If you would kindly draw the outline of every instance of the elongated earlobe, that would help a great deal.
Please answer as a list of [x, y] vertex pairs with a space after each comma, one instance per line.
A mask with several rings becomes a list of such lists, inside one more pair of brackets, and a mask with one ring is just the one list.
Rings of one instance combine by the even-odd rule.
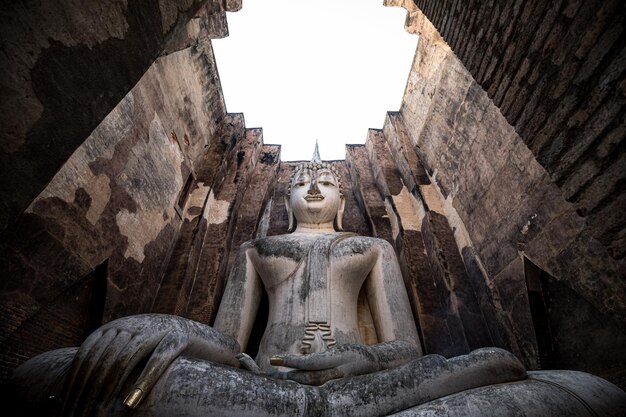
[[335, 219], [336, 227], [337, 231], [343, 231], [342, 220], [344, 212], [345, 206], [345, 199], [343, 195], [344, 194], [340, 194], [340, 203], [336, 218]]
[[295, 226], [294, 217], [292, 209], [290, 202], [290, 196], [288, 195], [284, 197], [285, 206], [287, 211], [288, 217], [288, 232], [292, 232], [295, 230]]

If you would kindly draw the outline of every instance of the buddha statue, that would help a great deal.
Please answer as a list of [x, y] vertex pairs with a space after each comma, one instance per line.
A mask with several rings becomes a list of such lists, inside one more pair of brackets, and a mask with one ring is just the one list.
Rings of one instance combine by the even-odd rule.
[[[601, 415], [610, 415], [606, 409], [625, 410], [625, 393], [606, 381], [582, 372], [531, 376], [511, 353], [497, 348], [485, 348], [449, 360], [437, 355], [423, 356], [418, 335], [394, 249], [384, 240], [342, 232], [343, 198], [339, 176], [333, 165], [316, 159], [298, 166], [293, 175], [286, 201], [290, 233], [252, 240], [241, 245], [227, 282], [213, 327], [172, 315], [149, 314], [127, 317], [107, 323], [90, 335], [79, 348], [61, 349], [36, 356], [14, 372], [12, 401], [23, 414], [77, 416], [186, 416], [231, 415], [268, 416], [296, 415], [375, 416], [397, 413], [401, 415], [494, 415], [493, 410], [516, 403], [528, 415], [551, 415], [549, 407], [561, 407], [565, 410], [589, 410], [589, 403]], [[268, 322], [255, 359], [245, 353], [263, 291], [267, 293], [269, 304]], [[364, 291], [377, 341], [366, 343], [359, 331], [358, 296]]]

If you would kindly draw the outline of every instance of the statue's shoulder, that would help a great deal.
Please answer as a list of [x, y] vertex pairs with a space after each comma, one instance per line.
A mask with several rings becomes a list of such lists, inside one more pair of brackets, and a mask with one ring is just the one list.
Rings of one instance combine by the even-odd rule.
[[307, 246], [305, 241], [290, 234], [283, 234], [259, 238], [245, 242], [242, 247], [253, 250], [261, 256], [269, 256], [295, 258], [300, 258], [306, 251]]
[[353, 234], [344, 238], [343, 238], [340, 246], [346, 247], [350, 248], [352, 252], [363, 253], [372, 249], [376, 249], [387, 250], [392, 246], [386, 240], [374, 237]]
[[391, 245], [388, 241], [381, 238], [359, 235], [355, 234], [351, 234], [351, 236], [347, 238], [354, 241], [355, 241], [364, 243], [375, 246], [379, 246], [384, 247], [391, 246]]
[[289, 244], [293, 240], [290, 234], [282, 234], [280, 235], [275, 235], [262, 237], [250, 240], [244, 243], [245, 244], [251, 247], [255, 247], [267, 245], [272, 245]]

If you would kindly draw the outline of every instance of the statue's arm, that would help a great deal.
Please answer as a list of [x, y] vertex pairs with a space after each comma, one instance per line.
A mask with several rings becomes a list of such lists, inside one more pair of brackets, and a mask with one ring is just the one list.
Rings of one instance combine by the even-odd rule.
[[126, 317], [107, 323], [88, 337], [77, 352], [67, 377], [64, 392], [63, 416], [89, 415], [94, 408], [109, 408], [133, 369], [144, 359], [149, 359], [124, 402], [130, 408], [136, 407], [149, 392], [172, 362], [179, 356], [184, 355], [232, 366], [240, 366], [240, 343], [246, 345], [262, 289], [257, 274], [249, 261], [248, 252], [251, 246], [247, 243], [241, 247], [230, 276], [214, 327], [173, 315], [149, 314]]
[[364, 284], [368, 301], [379, 342], [404, 341], [415, 345], [421, 355], [419, 337], [399, 265], [394, 249], [388, 242], [380, 240], [377, 259]]
[[61, 414], [65, 416], [83, 416], [92, 415], [96, 409], [99, 415], [106, 415], [134, 368], [147, 358], [142, 372], [132, 386], [130, 393], [122, 393], [125, 398], [124, 403], [128, 408], [135, 408], [148, 394], [164, 372], [177, 357], [184, 355], [238, 367], [239, 362], [237, 356], [240, 350], [237, 341], [206, 325], [177, 316], [161, 314], [144, 314], [121, 318], [103, 325], [89, 336], [78, 349], [66, 378], [63, 397], [63, 409]]
[[242, 350], [246, 348], [260, 302], [263, 289], [261, 281], [250, 256], [250, 251], [254, 250], [250, 242], [245, 242], [240, 248], [227, 282], [214, 325], [215, 329], [237, 340]]

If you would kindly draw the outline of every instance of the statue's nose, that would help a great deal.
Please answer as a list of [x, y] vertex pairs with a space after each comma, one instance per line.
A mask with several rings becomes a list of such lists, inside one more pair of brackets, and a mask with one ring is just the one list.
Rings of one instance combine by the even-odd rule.
[[307, 192], [310, 195], [320, 195], [321, 193], [317, 185], [317, 181], [314, 179], [313, 179], [310, 184], [310, 186]]

